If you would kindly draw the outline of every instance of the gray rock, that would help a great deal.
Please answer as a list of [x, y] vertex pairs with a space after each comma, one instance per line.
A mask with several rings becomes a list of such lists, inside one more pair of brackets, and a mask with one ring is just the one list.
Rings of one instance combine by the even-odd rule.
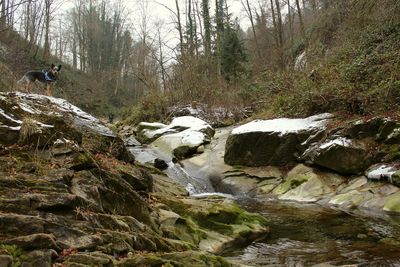
[[39, 233], [40, 234], [35, 234], [8, 239], [3, 241], [4, 244], [15, 245], [21, 248], [26, 250], [43, 249], [49, 249], [60, 250], [60, 249], [56, 243], [55, 238], [53, 235], [49, 234]]
[[124, 140], [126, 146], [139, 146], [142, 144], [137, 140], [136, 139], [136, 138], [132, 136], [129, 136], [128, 138]]
[[342, 130], [340, 131], [340, 135], [345, 136], [347, 136], [351, 138], [356, 138], [360, 139], [362, 138], [373, 137], [375, 138], [379, 132], [379, 131], [385, 124], [385, 120], [379, 117], [377, 117], [365, 121], [363, 120], [359, 120], [352, 122], [346, 127]]
[[72, 254], [66, 257], [66, 261], [65, 262], [69, 264], [72, 263], [84, 264], [85, 266], [90, 265], [102, 267], [106, 267], [113, 266], [112, 261], [112, 257], [102, 253], [96, 252], [94, 253], [80, 253]]
[[391, 178], [391, 182], [395, 185], [399, 187], [400, 187], [400, 170], [398, 170], [393, 174], [392, 174]]
[[161, 170], [164, 170], [168, 168], [168, 164], [162, 159], [156, 158], [154, 161], [154, 167]]
[[9, 255], [0, 255], [0, 267], [12, 267], [13, 265], [13, 257]]
[[57, 252], [53, 250], [36, 250], [31, 252], [26, 255], [27, 259], [27, 262], [29, 262], [30, 266], [35, 267], [35, 266], [46, 267], [51, 267], [52, 265], [52, 259], [58, 256]]
[[363, 143], [341, 137], [333, 140], [328, 140], [321, 144], [314, 145], [305, 151], [301, 158], [312, 164], [327, 168], [338, 172], [342, 174], [356, 174], [364, 172], [371, 163], [367, 148]]
[[327, 122], [333, 116], [329, 114], [323, 114], [303, 119], [280, 119], [261, 121], [254, 121], [234, 129], [228, 138], [226, 143], [224, 160], [226, 164], [234, 165], [257, 166], [265, 166], [270, 165], [277, 166], [284, 165], [297, 160], [297, 155], [305, 149], [301, 145], [312, 137], [319, 138], [322, 134], [316, 134], [324, 130]]

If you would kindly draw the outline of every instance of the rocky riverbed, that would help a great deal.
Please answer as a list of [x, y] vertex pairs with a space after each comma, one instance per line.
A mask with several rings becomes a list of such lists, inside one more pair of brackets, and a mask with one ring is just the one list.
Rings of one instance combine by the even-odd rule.
[[66, 266], [228, 266], [235, 265], [219, 255], [231, 249], [265, 237], [269, 234], [268, 221], [262, 216], [246, 212], [231, 200], [223, 198], [192, 199], [184, 188], [156, 169], [137, 162], [119, 137], [97, 119], [62, 99], [31, 94], [15, 93], [0, 93], [0, 267], [23, 266], [27, 267]]
[[[376, 264], [398, 264], [400, 260], [396, 251], [400, 251], [399, 224], [397, 217], [399, 213], [398, 154], [399, 149], [397, 135], [399, 124], [396, 119], [380, 117], [366, 118], [343, 121], [331, 114], [323, 114], [303, 119], [281, 119], [251, 122], [242, 126], [216, 129], [212, 138], [193, 145], [192, 152], [185, 155], [186, 159], [180, 159], [178, 163], [187, 178], [179, 180], [184, 185], [191, 184], [196, 189], [191, 192], [195, 195], [202, 192], [201, 184], [209, 184], [207, 191], [225, 193], [249, 203], [243, 205], [248, 209], [262, 214], [270, 219], [271, 233], [276, 238], [254, 243], [245, 250], [230, 254], [242, 262], [251, 266], [308, 266], [323, 263], [327, 266], [338, 266], [348, 264], [364, 264], [370, 261]], [[152, 163], [158, 156], [167, 162], [167, 173], [178, 166], [170, 161], [175, 157], [173, 149], [160, 148], [155, 142], [148, 145], [130, 148], [152, 156], [146, 157], [145, 162]], [[338, 238], [350, 243], [341, 249]], [[340, 251], [339, 255], [329, 251], [329, 247]], [[315, 260], [315, 253], [325, 255]], [[380, 248], [386, 252], [380, 254], [376, 249]], [[175, 179], [183, 176], [175, 173]], [[301, 250], [305, 244], [309, 249]], [[184, 127], [175, 131], [181, 131], [188, 128]], [[271, 254], [269, 249], [273, 249], [275, 255]], [[171, 128], [164, 124], [161, 128]], [[180, 145], [174, 142], [175, 148]], [[324, 237], [321, 244], [321, 233]]]
[[[245, 195], [260, 198], [271, 198], [309, 203], [316, 203], [348, 209], [356, 208], [375, 213], [400, 213], [400, 180], [399, 141], [400, 123], [395, 119], [380, 117], [359, 119], [342, 122], [331, 114], [322, 114], [302, 119], [289, 119], [257, 120], [238, 127], [216, 129], [216, 135], [209, 124], [191, 116], [175, 118], [170, 125], [161, 125], [157, 130], [143, 123], [138, 130], [138, 136], [158, 136], [156, 140], [140, 138], [145, 142], [151, 142], [150, 147], [165, 154], [164, 159], [167, 163], [173, 158], [177, 158], [191, 177], [196, 177], [206, 183], [211, 183], [214, 191], [238, 195]], [[147, 162], [155, 159], [150, 157]]]

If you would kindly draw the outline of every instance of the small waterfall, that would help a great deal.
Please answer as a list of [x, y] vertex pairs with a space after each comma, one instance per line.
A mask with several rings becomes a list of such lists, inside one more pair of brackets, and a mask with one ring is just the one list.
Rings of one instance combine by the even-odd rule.
[[190, 195], [195, 195], [209, 193], [213, 193], [214, 189], [211, 184], [209, 180], [206, 178], [191, 176], [185, 169], [183, 163], [172, 163], [172, 157], [163, 153], [159, 150], [150, 146], [145, 145], [141, 146], [130, 147], [129, 150], [135, 157], [136, 160], [142, 163], [152, 164], [156, 158], [161, 159], [168, 163], [168, 168], [164, 172], [172, 179], [180, 184], [186, 188]]

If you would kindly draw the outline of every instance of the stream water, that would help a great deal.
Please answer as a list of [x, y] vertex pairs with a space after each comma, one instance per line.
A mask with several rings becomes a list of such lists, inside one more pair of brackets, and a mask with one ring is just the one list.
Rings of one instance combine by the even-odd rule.
[[[223, 255], [235, 262], [249, 266], [285, 266], [292, 267], [315, 266], [321, 267], [338, 266], [400, 266], [400, 217], [393, 217], [386, 215], [377, 216], [360, 212], [352, 213], [314, 204], [285, 202], [268, 199], [259, 200], [243, 197], [236, 197], [239, 204], [248, 211], [264, 215], [269, 221], [271, 233], [266, 239], [255, 242], [243, 248], [228, 252]], [[216, 168], [216, 173], [225, 171], [222, 160], [224, 143], [229, 129], [219, 129], [206, 152], [189, 160], [183, 161], [181, 165], [169, 163], [166, 173], [173, 179], [184, 185], [189, 192], [195, 196], [207, 194], [216, 194], [209, 179]], [[150, 162], [156, 158], [160, 158], [170, 162], [170, 157], [151, 147], [136, 147], [131, 149], [137, 160], [144, 162]]]
[[271, 234], [267, 239], [253, 243], [245, 248], [237, 250], [225, 255], [236, 261], [251, 266], [291, 266], [295, 267], [310, 266], [340, 266], [344, 265], [359, 266], [400, 266], [400, 243], [394, 244], [394, 240], [399, 240], [400, 234], [400, 218], [390, 217], [381, 218], [367, 217], [361, 214], [350, 214], [346, 212], [322, 207], [318, 205], [302, 204], [272, 201], [238, 200], [246, 210], [259, 213], [268, 218]]

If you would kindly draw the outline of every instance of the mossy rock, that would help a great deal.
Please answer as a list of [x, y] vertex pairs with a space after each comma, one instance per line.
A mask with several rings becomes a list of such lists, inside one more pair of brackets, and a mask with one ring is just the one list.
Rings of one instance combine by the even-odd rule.
[[148, 225], [152, 228], [156, 228], [153, 220], [150, 216], [150, 208], [147, 202], [133, 189], [131, 185], [120, 176], [100, 169], [92, 169], [91, 171], [94, 176], [98, 177], [102, 181], [103, 185], [98, 188], [101, 198], [102, 205], [105, 211], [120, 215], [131, 216]]
[[149, 266], [154, 267], [158, 266], [173, 267], [185, 267], [189, 266], [204, 267], [227, 267], [232, 266], [228, 261], [221, 257], [212, 255], [204, 252], [188, 251], [186, 252], [182, 252], [162, 254], [151, 254], [132, 255], [125, 259], [115, 264], [119, 267], [142, 266]]
[[296, 188], [311, 178], [317, 176], [313, 173], [313, 169], [304, 165], [300, 164], [293, 168], [284, 179], [282, 183], [275, 188], [272, 192], [276, 195], [281, 195], [292, 189]]
[[397, 186], [400, 187], [400, 170], [396, 171], [391, 177], [392, 183]]
[[76, 171], [89, 170], [93, 168], [98, 167], [95, 162], [90, 153], [82, 151], [83, 152], [78, 152], [74, 153], [71, 157], [72, 158], [71, 163], [69, 167], [69, 169]]
[[174, 226], [169, 228], [173, 235], [180, 238], [185, 241], [198, 245], [200, 249], [215, 253], [219, 253], [235, 245], [241, 245], [249, 241], [259, 237], [264, 237], [268, 231], [267, 220], [263, 217], [257, 214], [248, 213], [240, 208], [235, 203], [219, 199], [212, 199], [204, 200], [185, 198], [180, 199], [157, 195], [160, 202], [166, 204], [174, 212], [180, 215], [181, 218], [177, 220]]
[[383, 211], [394, 213], [400, 213], [400, 191], [396, 193], [391, 195], [387, 198], [383, 209], [385, 210]]

